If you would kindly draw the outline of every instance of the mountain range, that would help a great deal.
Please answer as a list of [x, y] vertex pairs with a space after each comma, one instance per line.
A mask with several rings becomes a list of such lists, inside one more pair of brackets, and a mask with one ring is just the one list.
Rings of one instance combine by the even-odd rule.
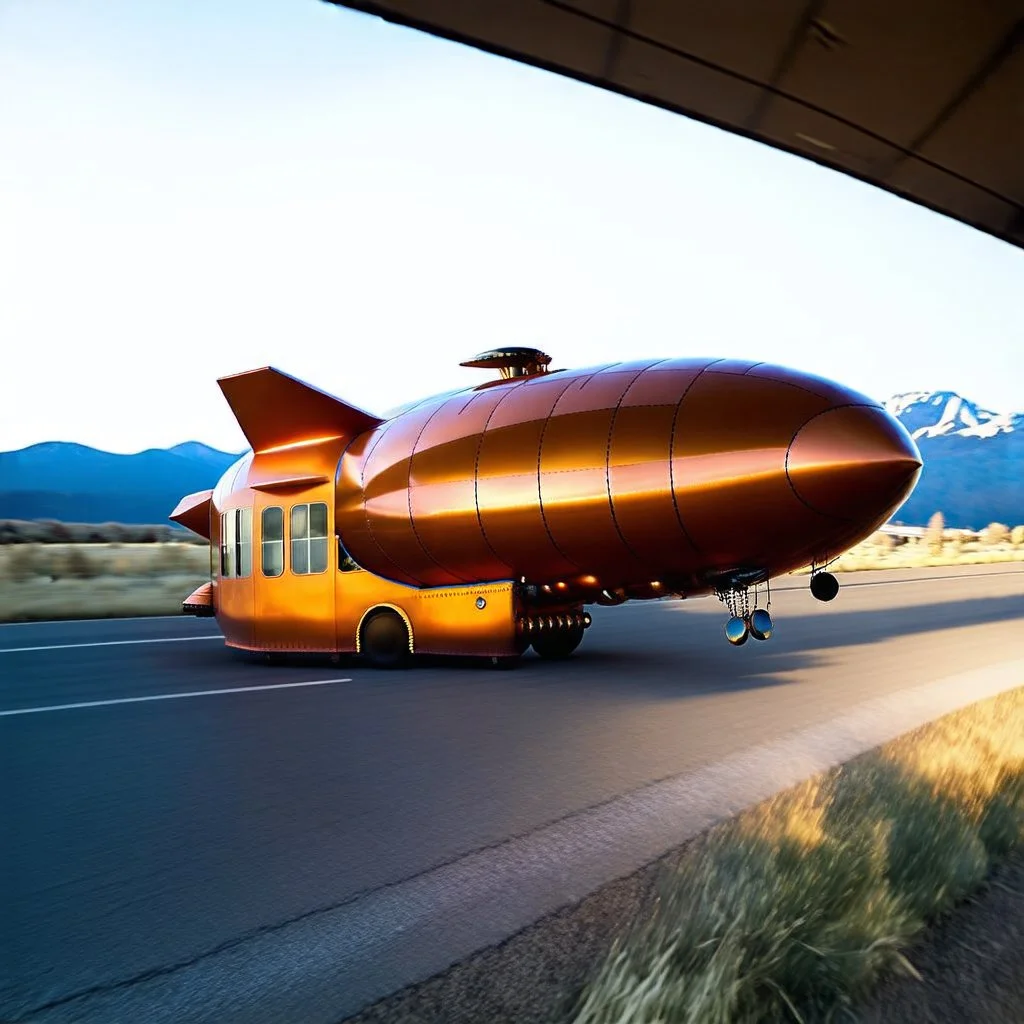
[[980, 529], [994, 521], [1011, 526], [1024, 523], [1024, 413], [998, 413], [982, 408], [953, 391], [907, 393], [891, 397], [884, 405], [908, 429], [921, 451], [924, 468], [914, 492], [894, 518], [907, 525], [924, 525], [935, 511], [942, 511], [947, 526]]
[[132, 454], [114, 454], [74, 443], [47, 442], [0, 454], [0, 519], [51, 519], [66, 522], [113, 522], [155, 524], [166, 523], [169, 514], [183, 495], [213, 487], [224, 471], [239, 458], [239, 453], [226, 453], [192, 440], [167, 449], [151, 449]]
[[[48, 442], [0, 454], [0, 519], [52, 519], [67, 522], [163, 523], [182, 495], [211, 487], [241, 453], [227, 453], [192, 440], [168, 449], [152, 449], [129, 455], [115, 454], [68, 442]], [[994, 521], [1012, 525], [1024, 523], [1024, 413], [996, 413], [982, 408], [953, 391], [907, 393], [890, 397], [885, 407], [905, 425], [920, 447], [925, 466], [916, 490], [894, 519], [909, 525], [924, 525], [935, 511], [941, 511], [948, 526], [979, 529]]]

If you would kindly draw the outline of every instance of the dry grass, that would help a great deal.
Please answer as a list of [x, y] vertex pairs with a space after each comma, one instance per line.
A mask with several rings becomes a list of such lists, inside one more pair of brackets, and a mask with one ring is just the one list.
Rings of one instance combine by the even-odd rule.
[[[911, 569], [929, 567], [1003, 563], [1024, 561], [1024, 545], [1016, 545], [1008, 541], [1000, 544], [988, 544], [980, 540], [964, 541], [957, 537], [945, 539], [937, 549], [923, 540], [910, 540], [901, 544], [894, 544], [891, 536], [876, 534], [843, 554], [828, 567], [833, 572], [887, 569]], [[808, 568], [798, 571], [802, 573], [809, 572]]]
[[209, 577], [209, 548], [184, 543], [150, 544], [44, 544], [26, 543], [0, 546], [0, 621], [14, 621], [180, 614], [182, 600]]
[[623, 935], [583, 993], [574, 1019], [579, 1024], [688, 1022], [707, 1024], [784, 1020], [833, 1020], [843, 1017], [883, 973], [914, 970], [901, 951], [931, 920], [982, 883], [991, 863], [1024, 838], [1024, 687], [946, 717], [826, 775], [780, 795], [715, 830], [664, 875], [654, 915]]
[[90, 580], [59, 580], [37, 579], [14, 585], [0, 582], [0, 622], [37, 621], [69, 619], [106, 618], [181, 614], [183, 600], [207, 578], [176, 575], [148, 578], [100, 577]]

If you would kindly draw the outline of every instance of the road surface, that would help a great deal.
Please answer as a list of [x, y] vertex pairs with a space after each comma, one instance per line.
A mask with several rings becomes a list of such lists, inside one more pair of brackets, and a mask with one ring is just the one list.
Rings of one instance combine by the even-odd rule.
[[[725, 613], [715, 600], [632, 604], [594, 611], [595, 623], [570, 663], [545, 663], [531, 656], [513, 673], [442, 661], [398, 673], [374, 672], [353, 661], [266, 665], [224, 648], [213, 621], [165, 618], [0, 625], [0, 771], [3, 835], [0, 845], [0, 1021], [334, 1022], [583, 892], [573, 864], [603, 854], [575, 815], [606, 807], [654, 782], [685, 776], [752, 747], [828, 721], [859, 704], [955, 673], [1018, 659], [1024, 624], [1024, 565], [850, 575], [834, 603], [815, 603], [798, 577], [774, 592], [775, 638], [731, 649], [721, 636]], [[481, 921], [475, 897], [514, 854], [536, 862]]]

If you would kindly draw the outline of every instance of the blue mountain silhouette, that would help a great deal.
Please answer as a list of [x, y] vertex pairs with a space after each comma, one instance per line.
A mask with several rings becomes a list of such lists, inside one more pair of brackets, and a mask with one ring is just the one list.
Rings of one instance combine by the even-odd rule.
[[168, 449], [151, 449], [133, 454], [115, 454], [68, 442], [45, 442], [15, 451], [0, 453], [0, 519], [53, 519], [66, 522], [114, 522], [156, 524], [167, 523], [167, 516], [184, 494], [213, 487], [223, 472], [239, 457], [238, 453], [226, 453], [192, 440]]

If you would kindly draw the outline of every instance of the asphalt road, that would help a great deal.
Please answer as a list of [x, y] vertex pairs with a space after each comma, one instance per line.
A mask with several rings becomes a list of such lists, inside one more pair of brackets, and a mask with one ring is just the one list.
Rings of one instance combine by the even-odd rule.
[[[211, 620], [153, 619], [0, 625], [0, 1021], [333, 1022], [489, 940], [508, 934], [540, 910], [581, 893], [569, 867], [557, 885], [550, 880], [553, 861], [570, 865], [588, 839], [572, 816], [769, 741], [830, 720], [855, 705], [948, 675], [1018, 659], [1024, 631], [1024, 565], [855, 575], [831, 605], [815, 603], [797, 578], [775, 592], [776, 637], [733, 650], [722, 638], [723, 609], [711, 600], [599, 608], [584, 644], [571, 663], [545, 663], [531, 656], [513, 673], [442, 661], [398, 673], [375, 672], [352, 663], [298, 662], [272, 667], [225, 649]], [[510, 887], [491, 920], [473, 920], [473, 890], [506, 866], [510, 839], [523, 843], [560, 821], [559, 845], [531, 848], [548, 879], [544, 893]]]

